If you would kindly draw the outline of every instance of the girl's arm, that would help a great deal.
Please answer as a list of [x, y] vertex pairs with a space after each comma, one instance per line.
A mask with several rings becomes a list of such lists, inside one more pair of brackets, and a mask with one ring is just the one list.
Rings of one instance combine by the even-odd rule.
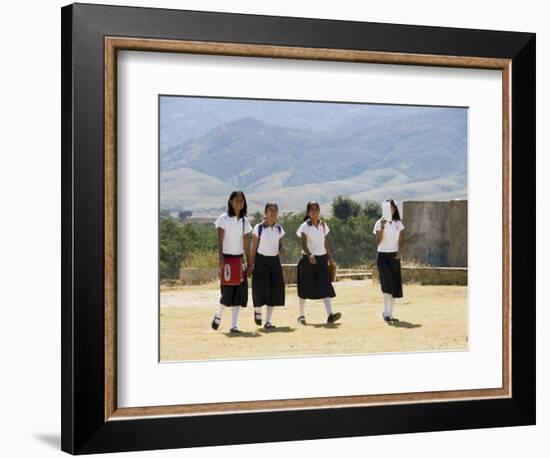
[[252, 240], [252, 245], [250, 253], [250, 258], [249, 267], [252, 269], [254, 267], [255, 259], [259, 242], [259, 237], [254, 234], [253, 233]]
[[301, 235], [302, 248], [305, 253], [308, 257], [309, 261], [313, 264], [317, 263], [315, 258], [311, 253], [307, 245], [307, 236], [306, 234], [302, 232]]
[[250, 269], [251, 264], [251, 260], [250, 256], [251, 254], [250, 241], [250, 235], [248, 234], [244, 234], [243, 239], [243, 245], [246, 256], [247, 261], [247, 265]]
[[324, 245], [327, 253], [327, 257], [330, 264], [334, 264], [334, 261], [330, 251], [330, 248], [328, 239], [325, 235], [325, 241]]
[[223, 228], [219, 227], [217, 231], [218, 247], [219, 268], [224, 268], [223, 253], [223, 248], [224, 232], [225, 232]]
[[279, 241], [279, 255], [284, 255], [285, 253], [284, 247], [283, 244], [282, 238], [280, 238]]
[[381, 226], [380, 230], [376, 233], [376, 240], [378, 246], [381, 242], [383, 238], [385, 223], [386, 223], [384, 219], [382, 219], [381, 222]]

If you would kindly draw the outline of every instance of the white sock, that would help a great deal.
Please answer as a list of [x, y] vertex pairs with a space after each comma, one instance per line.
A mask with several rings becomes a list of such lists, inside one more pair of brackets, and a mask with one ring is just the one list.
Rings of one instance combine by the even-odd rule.
[[221, 321], [221, 320], [225, 306], [222, 304], [218, 304], [215, 314], [215, 317], [219, 320], [217, 321]]
[[391, 294], [387, 293], [383, 293], [384, 305], [384, 317], [390, 317], [391, 315], [390, 306], [390, 302]]
[[327, 313], [328, 316], [332, 315], [333, 313], [331, 299], [330, 297], [325, 297], [323, 300]]
[[300, 316], [304, 316], [305, 318], [305, 309], [306, 299], [299, 298], [299, 302]]
[[237, 323], [240, 307], [241, 306], [233, 306], [231, 307], [232, 311], [232, 328], [237, 328]]
[[273, 311], [274, 307], [272, 306], [267, 306], [266, 322], [271, 322]]
[[389, 315], [392, 319], [393, 317], [394, 299], [391, 294], [389, 294]]

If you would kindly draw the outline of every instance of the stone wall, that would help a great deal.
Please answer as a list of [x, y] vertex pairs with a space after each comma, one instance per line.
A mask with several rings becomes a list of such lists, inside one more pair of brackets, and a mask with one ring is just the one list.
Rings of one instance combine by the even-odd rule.
[[[467, 268], [453, 267], [414, 267], [402, 266], [402, 279], [403, 283], [416, 283], [424, 285], [462, 285], [464, 286], [468, 284], [468, 273]], [[374, 269], [372, 273], [373, 282], [379, 283], [379, 277], [378, 270]]]
[[445, 267], [467, 267], [467, 200], [439, 201], [404, 201], [402, 217], [405, 227], [405, 244], [402, 255], [403, 262]]
[[210, 282], [219, 279], [219, 272], [217, 268], [198, 268], [186, 267], [184, 268], [180, 268], [179, 275], [179, 279], [182, 285], [197, 285]]

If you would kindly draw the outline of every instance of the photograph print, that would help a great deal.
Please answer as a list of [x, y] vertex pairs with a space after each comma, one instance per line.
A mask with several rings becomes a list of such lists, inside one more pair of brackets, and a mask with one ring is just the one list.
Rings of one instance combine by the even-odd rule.
[[468, 108], [456, 107], [205, 97], [159, 94], [159, 264], [160, 362], [419, 352], [468, 351]]

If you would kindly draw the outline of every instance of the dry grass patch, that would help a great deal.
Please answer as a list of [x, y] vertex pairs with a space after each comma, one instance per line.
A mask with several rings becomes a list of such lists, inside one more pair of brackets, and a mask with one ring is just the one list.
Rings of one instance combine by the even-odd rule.
[[393, 315], [401, 320], [392, 326], [382, 320], [383, 303], [379, 286], [369, 281], [347, 281], [335, 283], [337, 297], [333, 300], [334, 310], [343, 313], [342, 319], [334, 325], [327, 325], [323, 301], [308, 301], [306, 308], [307, 326], [297, 324], [298, 304], [295, 286], [287, 287], [285, 307], [275, 309], [272, 322], [278, 327], [268, 332], [254, 324], [251, 297], [247, 308], [241, 308], [238, 327], [244, 332], [239, 335], [228, 334], [231, 323], [231, 311], [226, 308], [219, 330], [214, 332], [210, 326], [219, 297], [219, 286], [212, 284], [161, 291], [161, 360], [169, 361], [240, 358], [283, 357], [367, 353], [447, 350], [467, 350], [467, 286], [436, 286], [404, 285], [404, 299], [397, 299]]

